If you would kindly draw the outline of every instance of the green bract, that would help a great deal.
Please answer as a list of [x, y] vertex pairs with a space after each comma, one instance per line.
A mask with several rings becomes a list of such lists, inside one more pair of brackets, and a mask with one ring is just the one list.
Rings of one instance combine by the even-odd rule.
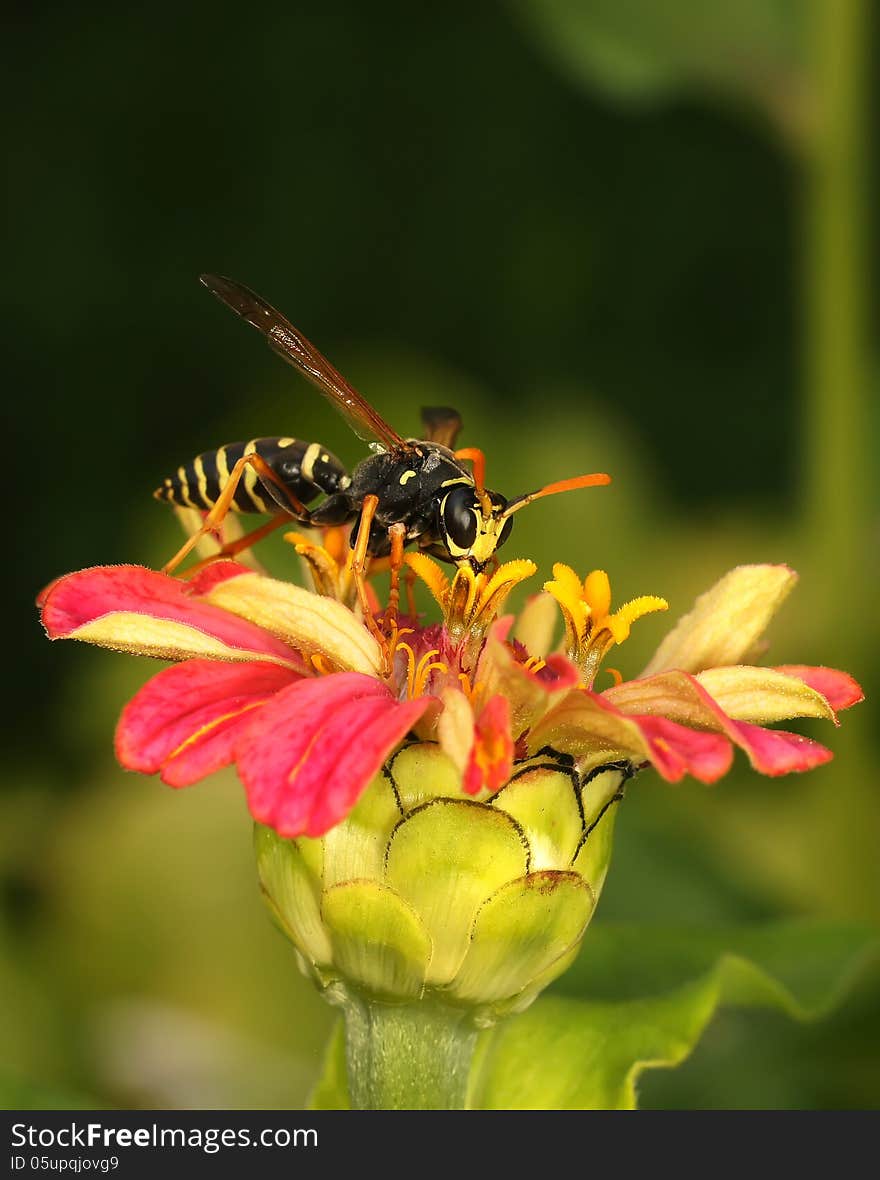
[[462, 796], [460, 772], [436, 744], [419, 742], [401, 749], [369, 787], [350, 816], [321, 838], [284, 839], [269, 827], [256, 827], [256, 848], [262, 888], [275, 917], [297, 948], [303, 967], [332, 998], [353, 995], [368, 1001], [403, 1003], [426, 1000], [469, 1009], [475, 1024], [486, 1025], [524, 1008], [571, 963], [594, 909], [608, 868], [616, 810], [626, 772], [616, 766], [598, 769], [582, 783], [567, 765], [538, 758], [519, 765], [509, 783], [496, 794], [476, 800]]

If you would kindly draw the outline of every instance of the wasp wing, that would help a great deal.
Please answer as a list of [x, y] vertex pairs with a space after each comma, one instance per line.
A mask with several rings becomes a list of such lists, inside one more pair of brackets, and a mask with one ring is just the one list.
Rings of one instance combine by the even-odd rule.
[[457, 437], [462, 427], [462, 419], [456, 410], [448, 407], [421, 407], [421, 418], [424, 429], [424, 437], [426, 441], [434, 442], [454, 450]]
[[324, 356], [279, 312], [246, 286], [226, 277], [204, 274], [199, 279], [213, 294], [244, 320], [262, 333], [273, 350], [302, 373], [340, 412], [357, 435], [365, 442], [377, 442], [387, 450], [408, 450], [412, 448], [346, 380]]

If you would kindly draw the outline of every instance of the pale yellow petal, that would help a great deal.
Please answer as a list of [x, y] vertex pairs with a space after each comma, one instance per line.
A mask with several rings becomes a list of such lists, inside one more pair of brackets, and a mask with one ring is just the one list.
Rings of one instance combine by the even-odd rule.
[[796, 678], [768, 668], [740, 665], [734, 665], [709, 669], [698, 674], [697, 679], [728, 715], [737, 720], [764, 724], [800, 717], [819, 717], [834, 720], [835, 714], [825, 697]]
[[[157, 618], [138, 612], [111, 612], [71, 631], [66, 637], [87, 642], [113, 650], [150, 657], [177, 661], [192, 658], [203, 657], [235, 662], [261, 660], [287, 666], [288, 662], [261, 651], [254, 651], [230, 646], [216, 638], [182, 622]], [[292, 652], [290, 666], [296, 666]]]
[[694, 607], [665, 638], [642, 674], [647, 675], [673, 668], [694, 672], [722, 665], [736, 664], [755, 645], [797, 580], [797, 574], [786, 565], [742, 565], [730, 571], [696, 601]]
[[441, 695], [444, 708], [437, 721], [436, 736], [441, 748], [451, 760], [459, 771], [463, 772], [468, 763], [474, 740], [474, 716], [472, 708], [464, 693], [454, 688], [446, 688]]
[[527, 737], [528, 752], [533, 755], [547, 745], [561, 753], [569, 753], [579, 761], [593, 755], [592, 765], [613, 761], [621, 758], [631, 758], [634, 753], [640, 758], [650, 757], [647, 745], [637, 725], [626, 718], [604, 711], [585, 694], [579, 691], [571, 691], [563, 696], [534, 727]]
[[495, 634], [490, 633], [480, 657], [474, 681], [480, 685], [480, 699], [485, 701], [496, 695], [506, 697], [510, 708], [511, 732], [515, 737], [532, 728], [535, 723], [559, 696], [570, 689], [570, 684], [557, 688], [550, 682], [543, 682], [528, 674], [523, 665], [518, 663], [510, 646]]
[[529, 598], [518, 617], [511, 636], [522, 643], [530, 656], [544, 657], [551, 651], [558, 619], [556, 602], [550, 594], [542, 593]]
[[[241, 538], [245, 532], [239, 516], [234, 512], [229, 512], [218, 529], [201, 534], [194, 551], [201, 558], [213, 557], [218, 553], [222, 544], [227, 545]], [[200, 533], [204, 522], [204, 513], [198, 509], [174, 505], [173, 511], [186, 535], [190, 537]], [[236, 556], [236, 561], [258, 572], [264, 572], [264, 567], [254, 555], [252, 549], [243, 549]]]
[[383, 659], [379, 645], [361, 621], [347, 608], [333, 599], [317, 595], [297, 586], [253, 574], [247, 574], [219, 583], [202, 599], [255, 623], [306, 655], [321, 654], [339, 668], [376, 675], [382, 667]]

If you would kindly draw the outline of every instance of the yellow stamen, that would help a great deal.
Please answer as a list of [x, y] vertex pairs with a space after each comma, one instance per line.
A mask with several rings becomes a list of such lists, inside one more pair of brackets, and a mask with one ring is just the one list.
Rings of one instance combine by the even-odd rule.
[[425, 677], [425, 670], [430, 664], [432, 659], [440, 654], [438, 649], [432, 649], [422, 655], [417, 664], [414, 679], [414, 695], [421, 695], [420, 685], [423, 686]]
[[612, 631], [620, 631], [622, 636], [619, 640], [615, 633], [615, 641], [619, 643], [628, 637], [632, 623], [647, 614], [668, 609], [668, 604], [665, 599], [655, 596], [642, 596], [623, 604], [608, 621], [614, 624]]
[[422, 553], [406, 555], [405, 561], [413, 572], [424, 582], [444, 613], [444, 622], [452, 642], [461, 653], [461, 661], [468, 667], [475, 662], [486, 633], [502, 608], [507, 596], [519, 582], [533, 574], [537, 568], [533, 562], [521, 558], [501, 565], [489, 575], [484, 572], [476, 574], [468, 563], [459, 566], [451, 582], [435, 562]]
[[352, 550], [348, 542], [350, 528], [346, 526], [335, 526], [324, 529], [323, 538], [323, 545], [327, 552], [339, 563], [351, 562]]
[[388, 644], [391, 651], [395, 651], [402, 636], [413, 634], [414, 628], [400, 628], [396, 619], [391, 626], [388, 638]]
[[414, 699], [414, 693], [416, 669], [416, 661], [415, 654], [411, 646], [405, 642], [398, 642], [395, 646], [394, 651], [402, 650], [406, 653], [407, 663], [407, 693], [408, 699]]
[[451, 583], [438, 564], [422, 553], [410, 553], [405, 556], [405, 562], [426, 585], [440, 607], [445, 610], [449, 595]]
[[332, 598], [353, 608], [357, 595], [357, 588], [352, 569], [352, 552], [347, 543], [347, 530], [339, 528], [323, 529], [322, 544], [307, 535], [294, 531], [285, 533], [283, 539], [294, 546], [312, 580], [316, 594]]
[[[425, 691], [428, 679], [432, 671], [438, 670], [448, 675], [449, 667], [444, 661], [436, 661], [425, 663], [425, 657], [423, 657], [416, 672], [415, 685], [415, 696], [419, 697], [423, 695]], [[435, 652], [430, 654], [439, 654]]]
[[470, 677], [466, 672], [458, 672], [458, 678], [462, 691], [472, 706], [484, 687], [484, 682], [478, 682], [472, 685]]
[[313, 653], [310, 657], [310, 661], [319, 675], [329, 675], [333, 673], [333, 669], [326, 657], [321, 653]]
[[645, 614], [668, 609], [667, 601], [655, 596], [643, 596], [629, 601], [612, 614], [610, 581], [604, 569], [589, 572], [582, 585], [575, 571], [561, 562], [553, 566], [554, 580], [545, 583], [544, 589], [556, 599], [562, 613], [566, 631], [566, 653], [585, 675], [587, 687], [593, 682], [603, 658], [614, 644], [620, 644], [629, 636], [632, 623]]

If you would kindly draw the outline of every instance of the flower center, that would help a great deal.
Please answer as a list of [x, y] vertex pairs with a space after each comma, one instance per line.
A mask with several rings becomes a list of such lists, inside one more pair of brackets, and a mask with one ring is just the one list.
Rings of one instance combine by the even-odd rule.
[[451, 581], [436, 563], [421, 552], [406, 555], [405, 562], [425, 584], [443, 612], [445, 629], [453, 646], [460, 655], [460, 662], [466, 670], [472, 668], [488, 630], [499, 614], [509, 594], [516, 585], [536, 572], [537, 566], [529, 560], [517, 559], [501, 565], [490, 575], [482, 572], [476, 573], [466, 564], [458, 567]]

